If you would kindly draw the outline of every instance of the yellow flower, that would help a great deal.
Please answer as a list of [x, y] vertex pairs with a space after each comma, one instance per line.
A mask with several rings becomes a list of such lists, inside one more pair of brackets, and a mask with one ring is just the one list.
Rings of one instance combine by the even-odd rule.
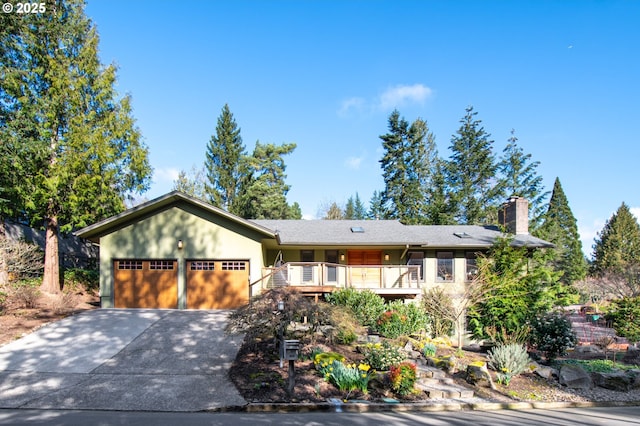
[[366, 364], [359, 364], [358, 368], [362, 371], [367, 371], [371, 368], [370, 365]]

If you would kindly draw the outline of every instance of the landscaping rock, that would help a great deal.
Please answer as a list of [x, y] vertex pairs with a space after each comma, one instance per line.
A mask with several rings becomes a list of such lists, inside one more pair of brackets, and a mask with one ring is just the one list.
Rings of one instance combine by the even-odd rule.
[[529, 364], [529, 371], [533, 372], [544, 379], [549, 380], [553, 378], [558, 376], [558, 370], [547, 366], [543, 366], [534, 361]]
[[629, 346], [625, 355], [623, 359], [623, 362], [629, 364], [640, 365], [640, 349], [636, 346]]
[[576, 353], [585, 354], [602, 354], [605, 352], [600, 347], [592, 345], [587, 345], [583, 346], [578, 346], [574, 349]]
[[451, 355], [450, 356], [440, 357], [442, 358], [434, 357], [427, 357], [427, 365], [435, 367], [444, 370], [450, 374], [454, 374], [457, 370], [457, 360], [455, 356]]
[[589, 389], [593, 388], [593, 381], [590, 375], [581, 367], [577, 365], [566, 364], [561, 367], [559, 374], [559, 383], [573, 389]]
[[488, 370], [485, 362], [478, 361], [468, 365], [466, 371], [466, 378], [467, 382], [473, 385], [486, 381], [491, 389], [495, 390], [495, 386]]
[[634, 386], [635, 379], [632, 375], [621, 371], [619, 372], [613, 372], [609, 373], [597, 372], [592, 373], [592, 378], [595, 385], [607, 389], [618, 391], [628, 391]]

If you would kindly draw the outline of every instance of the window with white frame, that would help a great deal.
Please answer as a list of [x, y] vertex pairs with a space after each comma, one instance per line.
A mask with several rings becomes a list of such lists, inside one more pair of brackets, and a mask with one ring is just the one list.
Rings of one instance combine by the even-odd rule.
[[454, 259], [453, 252], [449, 251], [440, 251], [436, 253], [436, 263], [437, 261], [436, 270], [436, 281], [445, 282], [450, 282], [454, 281]]

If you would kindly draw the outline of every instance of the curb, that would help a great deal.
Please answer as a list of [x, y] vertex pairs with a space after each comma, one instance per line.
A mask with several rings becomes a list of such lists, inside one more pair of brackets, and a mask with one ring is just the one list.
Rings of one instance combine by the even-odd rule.
[[213, 412], [277, 413], [336, 412], [356, 413], [379, 412], [426, 412], [449, 411], [477, 411], [551, 409], [604, 407], [617, 407], [640, 406], [640, 401], [610, 401], [608, 402], [483, 402], [439, 403], [435, 402], [419, 403], [366, 403], [360, 402], [348, 403], [250, 403], [244, 406], [228, 407], [212, 410]]

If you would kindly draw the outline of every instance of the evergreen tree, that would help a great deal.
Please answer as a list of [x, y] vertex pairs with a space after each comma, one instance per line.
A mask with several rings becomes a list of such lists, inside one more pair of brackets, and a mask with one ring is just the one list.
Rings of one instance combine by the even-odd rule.
[[544, 191], [543, 180], [541, 176], [537, 174], [537, 169], [540, 163], [537, 161], [531, 162], [531, 154], [525, 154], [521, 147], [517, 145], [517, 138], [513, 129], [507, 145], [504, 149], [498, 165], [498, 170], [500, 173], [500, 186], [501, 194], [505, 199], [514, 196], [525, 197], [529, 203], [529, 229], [533, 231], [539, 226], [540, 218], [544, 211], [545, 200], [549, 193], [548, 191]]
[[365, 208], [360, 198], [358, 193], [356, 191], [354, 205], [354, 210], [353, 219], [361, 220], [366, 219], [367, 213]]
[[355, 218], [355, 202], [353, 196], [351, 196], [347, 201], [346, 205], [345, 206], [343, 217], [345, 219], [350, 220]]
[[495, 181], [496, 175], [496, 165], [492, 149], [493, 143], [489, 135], [481, 125], [481, 121], [475, 118], [477, 114], [472, 107], [467, 107], [465, 115], [461, 121], [461, 126], [457, 132], [452, 138], [450, 149], [452, 153], [446, 165], [446, 174], [451, 191], [451, 195], [456, 207], [455, 220], [461, 224], [488, 224], [497, 223], [497, 203], [500, 193]]
[[607, 222], [599, 233], [593, 246], [593, 262], [592, 264], [593, 272], [600, 275], [608, 273], [620, 274], [632, 268], [640, 265], [640, 226], [637, 220], [628, 207], [624, 202], [622, 204]]
[[[42, 290], [53, 293], [60, 291], [60, 262], [58, 250], [59, 232], [67, 232], [122, 211], [125, 198], [133, 192], [142, 192], [148, 188], [151, 173], [147, 151], [132, 118], [129, 97], [119, 98], [115, 91], [116, 67], [101, 65], [97, 54], [99, 38], [95, 27], [84, 14], [84, 2], [80, 0], [57, 1], [48, 5], [46, 13], [20, 16], [13, 29], [13, 35], [2, 31], [1, 56], [13, 58], [3, 66], [2, 120], [11, 119], [12, 124], [2, 128], [3, 150], [9, 151], [23, 180], [10, 196], [33, 223], [45, 223], [45, 264]], [[31, 153], [34, 157], [22, 157]]]
[[455, 212], [455, 201], [453, 200], [452, 193], [448, 185], [448, 181], [445, 175], [445, 164], [443, 160], [439, 158], [435, 162], [434, 170], [430, 180], [430, 184], [426, 190], [428, 203], [425, 207], [425, 223], [431, 225], [448, 225], [456, 223], [454, 218]]
[[582, 246], [579, 236], [576, 220], [570, 208], [559, 179], [556, 178], [547, 211], [542, 215], [542, 223], [539, 229], [535, 231], [535, 235], [554, 244], [555, 248], [550, 250], [549, 266], [555, 271], [563, 273], [560, 280], [563, 284], [568, 285], [585, 277], [587, 270], [587, 263], [582, 251]]
[[369, 210], [367, 214], [367, 218], [373, 220], [384, 219], [384, 209], [382, 196], [381, 192], [375, 191], [374, 192], [370, 200], [370, 205]]
[[212, 204], [233, 213], [237, 212], [235, 204], [240, 188], [241, 179], [244, 173], [243, 167], [246, 154], [238, 126], [227, 104], [225, 104], [217, 121], [216, 134], [212, 135], [207, 146], [205, 166], [207, 176], [206, 191]]
[[384, 152], [381, 163], [385, 188], [382, 194], [382, 204], [385, 209], [384, 218], [391, 219], [397, 219], [406, 224], [412, 224], [425, 223], [423, 210], [426, 200], [424, 189], [429, 176], [426, 141], [433, 138], [425, 122], [419, 118], [410, 125], [405, 119], [401, 118], [398, 111], [394, 110], [388, 119], [389, 133], [380, 136]]
[[283, 156], [291, 153], [296, 147], [295, 143], [279, 145], [269, 144], [263, 144], [257, 142], [252, 156], [247, 158], [247, 172], [242, 179], [238, 200], [238, 214], [245, 218], [252, 219], [290, 219], [293, 215], [300, 216], [300, 207], [288, 205], [286, 196], [290, 188], [285, 182], [286, 175], [285, 171], [286, 167], [284, 161]]

